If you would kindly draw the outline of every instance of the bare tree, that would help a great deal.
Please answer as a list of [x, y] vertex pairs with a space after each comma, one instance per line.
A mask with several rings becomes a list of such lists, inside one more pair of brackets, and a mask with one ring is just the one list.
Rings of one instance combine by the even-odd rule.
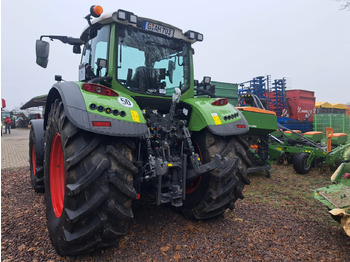
[[337, 1], [342, 3], [340, 10], [346, 10], [350, 11], [350, 1], [348, 0], [337, 0]]

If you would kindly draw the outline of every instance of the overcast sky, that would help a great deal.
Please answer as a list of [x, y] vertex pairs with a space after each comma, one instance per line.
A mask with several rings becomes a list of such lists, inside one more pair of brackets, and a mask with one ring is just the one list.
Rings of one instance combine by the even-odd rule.
[[158, 0], [127, 1], [105, 0], [95, 1], [84, 0], [1, 0], [1, 97], [7, 100], [7, 109], [14, 109], [35, 96], [45, 94], [55, 82], [54, 75], [59, 74], [66, 80], [78, 80], [79, 55], [73, 54], [71, 46], [65, 45], [58, 41], [50, 42], [50, 55], [48, 67], [44, 69], [35, 64], [35, 40], [44, 34], [63, 35], [78, 37], [87, 24], [84, 16], [88, 14], [91, 4], [101, 4], [106, 14], [121, 8], [130, 11], [139, 16], [151, 18], [171, 24], [185, 31], [191, 29], [204, 34], [204, 41], [195, 44], [195, 78], [200, 80], [205, 76], [211, 76], [212, 80], [235, 83], [243, 82], [262, 75], [271, 75], [271, 79], [287, 78], [287, 89], [303, 89], [315, 92], [317, 102], [327, 101], [331, 103], [350, 103], [350, 11], [340, 11], [341, 4], [334, 0], [219, 0], [212, 1], [204, 0], [197, 1], [183, 0], [170, 1]]

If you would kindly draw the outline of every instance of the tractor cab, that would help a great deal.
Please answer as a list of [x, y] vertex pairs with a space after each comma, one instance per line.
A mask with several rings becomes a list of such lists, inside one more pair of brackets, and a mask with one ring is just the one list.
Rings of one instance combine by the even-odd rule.
[[[57, 39], [65, 43], [71, 44], [75, 53], [82, 53], [81, 61], [79, 67], [79, 81], [97, 83], [133, 96], [137, 101], [137, 97], [171, 98], [176, 88], [180, 88], [181, 94], [190, 93], [184, 97], [193, 97], [193, 67], [191, 58], [193, 53], [192, 43], [203, 40], [203, 35], [194, 31], [183, 33], [181, 29], [161, 22], [137, 16], [130, 12], [119, 10], [113, 13], [100, 16], [102, 11], [95, 6], [90, 9], [91, 13], [86, 18], [90, 24], [83, 32], [80, 38], [74, 38], [61, 36], [43, 36], [37, 42], [37, 63], [43, 67], [47, 67], [48, 43], [41, 39], [47, 37], [52, 40]], [[91, 17], [96, 17], [91, 21]]]

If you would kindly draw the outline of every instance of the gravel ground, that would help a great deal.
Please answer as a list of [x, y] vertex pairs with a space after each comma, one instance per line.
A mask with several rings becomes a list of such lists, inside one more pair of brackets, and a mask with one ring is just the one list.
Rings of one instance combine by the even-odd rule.
[[[259, 200], [246, 198], [242, 201], [237, 201], [235, 211], [227, 211], [224, 216], [208, 221], [189, 221], [169, 208], [137, 203], [134, 208], [135, 218], [126, 236], [122, 238], [118, 247], [81, 257], [59, 257], [56, 253], [50, 242], [46, 225], [44, 198], [43, 194], [37, 194], [31, 189], [28, 168], [2, 169], [1, 212], [1, 261], [8, 261], [350, 261], [350, 240], [337, 223], [332, 221], [322, 205], [310, 208], [310, 214], [315, 214], [320, 218], [315, 220], [306, 215], [302, 217], [294, 212], [298, 207], [299, 203], [294, 203], [289, 207], [276, 208]], [[265, 182], [273, 184], [278, 180], [273, 177]]]

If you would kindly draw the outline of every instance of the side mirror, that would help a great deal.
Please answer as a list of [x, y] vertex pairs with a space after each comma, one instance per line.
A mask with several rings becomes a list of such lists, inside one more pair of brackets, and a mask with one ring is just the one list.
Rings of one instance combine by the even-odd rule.
[[55, 81], [60, 82], [62, 81], [62, 76], [60, 75], [55, 75]]
[[101, 73], [102, 69], [106, 69], [107, 67], [108, 62], [107, 59], [98, 58], [96, 63], [97, 67], [97, 76], [102, 76]]
[[81, 54], [81, 49], [80, 45], [74, 45], [73, 48], [73, 53], [76, 54]]
[[49, 43], [45, 41], [40, 40], [36, 40], [36, 63], [40, 66], [44, 68], [46, 68], [48, 63], [49, 49]]

